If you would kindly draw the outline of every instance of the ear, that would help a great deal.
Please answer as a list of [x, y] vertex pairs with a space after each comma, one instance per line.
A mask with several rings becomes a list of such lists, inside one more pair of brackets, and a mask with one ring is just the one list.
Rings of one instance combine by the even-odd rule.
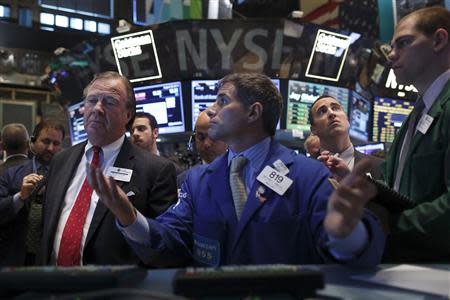
[[256, 102], [252, 104], [251, 104], [248, 110], [248, 120], [249, 122], [253, 122], [259, 119], [262, 119], [263, 109], [263, 107], [261, 103], [260, 102]]
[[155, 128], [153, 131], [153, 136], [155, 140], [158, 136], [159, 134], [159, 128]]
[[448, 46], [449, 42], [449, 36], [448, 32], [444, 29], [443, 28], [439, 28], [434, 32], [433, 37], [433, 45], [436, 52], [438, 52]]

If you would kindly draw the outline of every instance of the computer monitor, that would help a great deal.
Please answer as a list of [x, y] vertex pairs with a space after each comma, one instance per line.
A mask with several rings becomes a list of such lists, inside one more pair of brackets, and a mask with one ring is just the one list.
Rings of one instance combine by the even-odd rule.
[[371, 155], [373, 152], [378, 151], [384, 151], [385, 149], [384, 144], [382, 143], [373, 143], [375, 144], [370, 144], [355, 146], [355, 149], [358, 151], [367, 155]]
[[310, 131], [310, 124], [308, 119], [309, 109], [317, 98], [323, 95], [328, 95], [337, 99], [341, 104], [345, 112], [348, 113], [348, 108], [349, 90], [345, 88], [319, 84], [299, 81], [289, 80], [288, 85], [287, 113], [286, 122], [286, 129], [295, 129], [305, 131]]
[[87, 134], [84, 128], [84, 121], [83, 117], [84, 113], [84, 100], [71, 105], [69, 107], [68, 105], [69, 124], [70, 136], [72, 145], [74, 145], [84, 141], [87, 139]]
[[361, 141], [369, 141], [369, 126], [370, 118], [372, 109], [370, 101], [354, 91], [351, 91], [350, 95], [350, 99], [349, 118], [350, 128], [349, 133], [352, 138], [355, 138]]
[[392, 142], [402, 124], [414, 107], [414, 103], [409, 101], [386, 98], [379, 97], [375, 97], [373, 113], [374, 113], [373, 120], [373, 129], [372, 140], [376, 142]]
[[[215, 102], [217, 93], [217, 84], [219, 80], [193, 80], [191, 83], [191, 90], [192, 112], [192, 130], [196, 129], [195, 128], [195, 124], [199, 114], [204, 110], [205, 110], [209, 107]], [[280, 90], [280, 79], [272, 79], [272, 81], [276, 87]], [[277, 129], [281, 128], [280, 127], [280, 122], [278, 122]]]
[[181, 83], [178, 81], [174, 82], [135, 87], [134, 91], [136, 99], [136, 110], [137, 112], [141, 111], [150, 113], [155, 117], [158, 123], [160, 134], [175, 133], [185, 132], [185, 126], [183, 110], [182, 88]]

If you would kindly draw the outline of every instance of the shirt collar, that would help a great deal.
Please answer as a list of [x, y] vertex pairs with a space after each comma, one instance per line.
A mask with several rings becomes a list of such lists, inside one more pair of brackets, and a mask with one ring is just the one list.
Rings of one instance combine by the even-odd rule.
[[441, 74], [430, 86], [426, 91], [423, 96], [422, 98], [424, 102], [427, 111], [429, 110], [437, 98], [447, 82], [450, 80], [450, 69]]
[[[101, 153], [106, 160], [119, 150], [123, 143], [125, 138], [125, 135], [124, 135], [120, 137], [120, 138], [108, 145], [104, 146], [101, 147], [102, 151]], [[85, 147], [85, 155], [88, 156], [92, 155], [92, 149], [93, 145], [92, 145], [89, 140]]]
[[354, 148], [352, 144], [350, 146], [338, 155], [341, 158], [345, 161], [347, 162], [353, 158], [354, 156]]
[[233, 152], [229, 147], [228, 158], [228, 166], [230, 166], [232, 159], [237, 156], [243, 156], [247, 158], [251, 168], [255, 170], [259, 170], [265, 160], [270, 149], [271, 137], [267, 137], [260, 142], [245, 150], [239, 153]]

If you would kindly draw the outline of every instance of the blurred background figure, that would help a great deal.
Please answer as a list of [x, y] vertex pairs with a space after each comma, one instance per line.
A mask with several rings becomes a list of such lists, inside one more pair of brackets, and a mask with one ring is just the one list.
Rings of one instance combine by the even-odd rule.
[[131, 142], [137, 146], [141, 148], [150, 152], [155, 155], [159, 155], [160, 154], [157, 147], [157, 140], [159, 132], [158, 124], [155, 117], [149, 113], [145, 112], [137, 112], [132, 126], [131, 133]]
[[11, 123], [3, 127], [1, 135], [2, 137], [2, 146], [6, 156], [4, 162], [0, 166], [0, 175], [8, 168], [13, 166], [18, 165], [28, 160], [29, 139], [29, 135], [27, 130], [23, 124], [17, 123]]
[[307, 138], [304, 143], [304, 147], [306, 151], [310, 156], [312, 158], [317, 159], [320, 154], [320, 139], [317, 135], [311, 134], [307, 137]]
[[[210, 112], [207, 110], [203, 110], [199, 115], [195, 125], [194, 142], [195, 140], [195, 148], [199, 155], [201, 159], [200, 164], [208, 164], [212, 162], [217, 157], [221, 155], [227, 151], [227, 145], [222, 141], [218, 140], [214, 140], [210, 138], [208, 134], [209, 124], [210, 118], [208, 114]], [[180, 187], [186, 177], [186, 175], [189, 170], [187, 170], [177, 176], [177, 186]]]

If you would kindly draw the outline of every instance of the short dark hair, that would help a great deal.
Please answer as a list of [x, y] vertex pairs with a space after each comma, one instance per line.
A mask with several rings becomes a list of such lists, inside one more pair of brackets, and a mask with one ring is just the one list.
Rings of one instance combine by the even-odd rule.
[[18, 153], [27, 149], [29, 140], [29, 136], [28, 132], [26, 128], [23, 124], [17, 123], [12, 123], [4, 126], [1, 133], [2, 142], [3, 148], [7, 153], [8, 155]]
[[151, 129], [153, 130], [157, 128], [158, 128], [158, 124], [156, 118], [151, 114], [147, 112], [136, 112], [135, 116], [135, 120], [137, 118], [147, 118], [149, 122]]
[[314, 121], [312, 111], [312, 109], [316, 103], [320, 100], [324, 98], [330, 98], [334, 99], [339, 102], [335, 97], [325, 94], [317, 98], [310, 107], [308, 113], [308, 118], [310, 125], [313, 125]]
[[399, 24], [405, 20], [411, 17], [415, 17], [415, 29], [427, 36], [431, 36], [437, 29], [442, 28], [446, 30], [450, 35], [450, 11], [443, 7], [427, 7], [414, 11], [407, 15], [399, 21]]
[[263, 117], [264, 130], [272, 136], [275, 134], [276, 126], [280, 116], [283, 102], [282, 97], [276, 86], [273, 83], [270, 78], [263, 74], [251, 73], [235, 73], [226, 76], [219, 81], [218, 85], [218, 89], [228, 83], [232, 84], [236, 90], [237, 99], [247, 108], [255, 102], [260, 102], [263, 107], [263, 112], [262, 119]]
[[61, 132], [62, 133], [62, 137], [64, 140], [65, 134], [65, 129], [63, 125], [58, 121], [50, 119], [48, 119], [42, 121], [36, 125], [33, 131], [32, 142], [34, 142], [39, 136], [44, 129], [54, 129]]
[[133, 89], [130, 82], [126, 77], [122, 75], [117, 72], [111, 71], [107, 71], [102, 73], [96, 74], [90, 83], [84, 88], [83, 93], [83, 98], [85, 98], [89, 89], [94, 83], [96, 81], [100, 79], [104, 79], [113, 80], [119, 79], [124, 85], [126, 90], [127, 103], [126, 104], [127, 109], [131, 112], [131, 116], [130, 120], [127, 125], [127, 129], [130, 129], [133, 123], [136, 111], [136, 101]]

